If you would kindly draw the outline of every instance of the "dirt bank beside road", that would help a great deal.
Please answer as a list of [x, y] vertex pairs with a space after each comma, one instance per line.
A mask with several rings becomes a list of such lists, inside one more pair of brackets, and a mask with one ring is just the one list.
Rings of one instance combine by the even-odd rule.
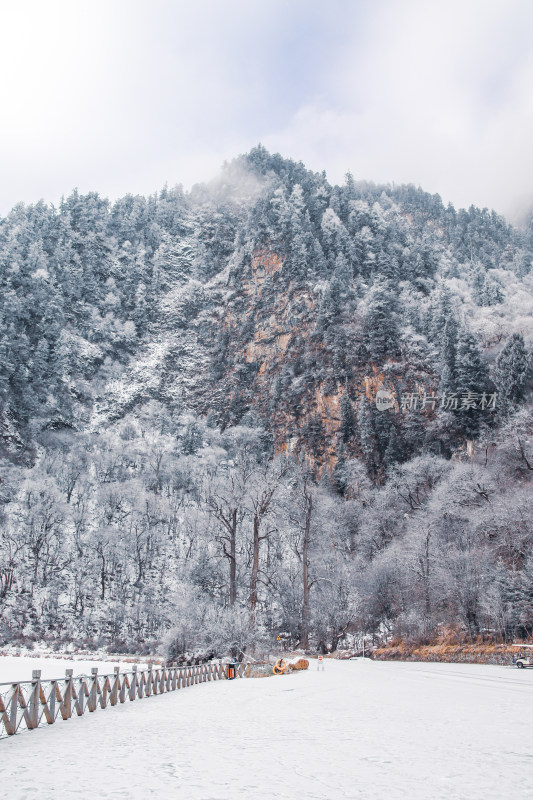
[[400, 642], [379, 647], [373, 649], [372, 656], [374, 660], [388, 661], [393, 660], [404, 661], [481, 664], [511, 665], [515, 656], [520, 652], [519, 648], [506, 644], [472, 643], [453, 644], [449, 643], [441, 643], [430, 645], [419, 645]]

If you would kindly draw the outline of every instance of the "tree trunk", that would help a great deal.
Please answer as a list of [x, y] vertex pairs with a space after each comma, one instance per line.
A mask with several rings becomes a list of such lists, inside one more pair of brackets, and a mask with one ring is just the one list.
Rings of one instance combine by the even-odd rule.
[[237, 598], [237, 558], [236, 554], [238, 519], [238, 507], [232, 507], [213, 499], [212, 505], [216, 518], [221, 524], [224, 530], [221, 536], [217, 538], [222, 547], [223, 557], [229, 560], [229, 602], [230, 606], [234, 606]]
[[428, 635], [431, 629], [431, 621], [432, 613], [430, 587], [430, 543], [431, 535], [428, 531], [425, 541], [423, 570], [422, 570], [424, 586], [424, 598], [425, 634]]
[[250, 628], [255, 627], [255, 610], [258, 598], [257, 593], [257, 588], [259, 568], [259, 547], [260, 543], [259, 534], [259, 517], [257, 513], [255, 513], [253, 519], [253, 546], [252, 569], [250, 588]]
[[309, 549], [311, 534], [312, 496], [305, 493], [306, 503], [306, 511], [304, 532], [302, 550], [302, 571], [303, 593], [301, 619], [301, 626], [300, 647], [306, 650], [309, 646], [310, 608], [310, 592], [309, 569]]
[[237, 508], [233, 508], [232, 514], [230, 536], [230, 551], [229, 555], [230, 569], [230, 594], [229, 598], [230, 606], [235, 604], [237, 596], [237, 580], [236, 557], [237, 516]]

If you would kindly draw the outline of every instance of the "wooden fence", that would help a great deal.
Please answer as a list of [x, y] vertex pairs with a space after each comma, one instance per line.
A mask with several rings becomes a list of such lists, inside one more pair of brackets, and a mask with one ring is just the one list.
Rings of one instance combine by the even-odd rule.
[[[131, 671], [120, 673], [120, 668], [115, 666], [113, 674], [99, 675], [97, 668], [93, 668], [90, 675], [74, 676], [72, 668], [65, 671], [65, 678], [41, 680], [41, 670], [32, 671], [32, 681], [0, 684], [0, 738], [11, 736], [22, 730], [32, 730], [47, 724], [52, 724], [60, 717], [65, 721], [75, 715], [81, 716], [87, 711], [91, 712], [149, 696], [162, 694], [207, 681], [226, 679], [228, 675], [228, 666], [209, 664], [182, 667], [154, 668], [149, 662], [147, 670], [138, 670], [134, 664]], [[244, 677], [245, 666], [238, 663], [235, 667], [235, 677]]]

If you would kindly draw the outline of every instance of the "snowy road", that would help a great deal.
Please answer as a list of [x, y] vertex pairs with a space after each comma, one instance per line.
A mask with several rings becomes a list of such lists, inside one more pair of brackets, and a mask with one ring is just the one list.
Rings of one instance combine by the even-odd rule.
[[488, 666], [369, 662], [326, 662], [325, 672], [311, 671], [282, 677], [206, 684], [99, 712], [0, 742], [1, 778], [9, 799], [44, 798], [182, 798], [186, 800], [269, 800], [279, 798], [314, 800], [353, 798], [428, 800], [530, 800], [533, 796], [533, 754], [532, 749], [533, 671]]

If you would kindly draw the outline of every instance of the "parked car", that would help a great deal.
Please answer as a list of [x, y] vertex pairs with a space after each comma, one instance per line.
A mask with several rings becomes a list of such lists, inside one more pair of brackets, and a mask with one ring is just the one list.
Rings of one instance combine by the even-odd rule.
[[520, 645], [512, 645], [516, 647], [519, 647], [521, 651], [513, 659], [513, 664], [516, 664], [517, 668], [522, 669], [528, 667], [533, 667], [533, 649], [533, 645], [526, 645], [522, 644]]

